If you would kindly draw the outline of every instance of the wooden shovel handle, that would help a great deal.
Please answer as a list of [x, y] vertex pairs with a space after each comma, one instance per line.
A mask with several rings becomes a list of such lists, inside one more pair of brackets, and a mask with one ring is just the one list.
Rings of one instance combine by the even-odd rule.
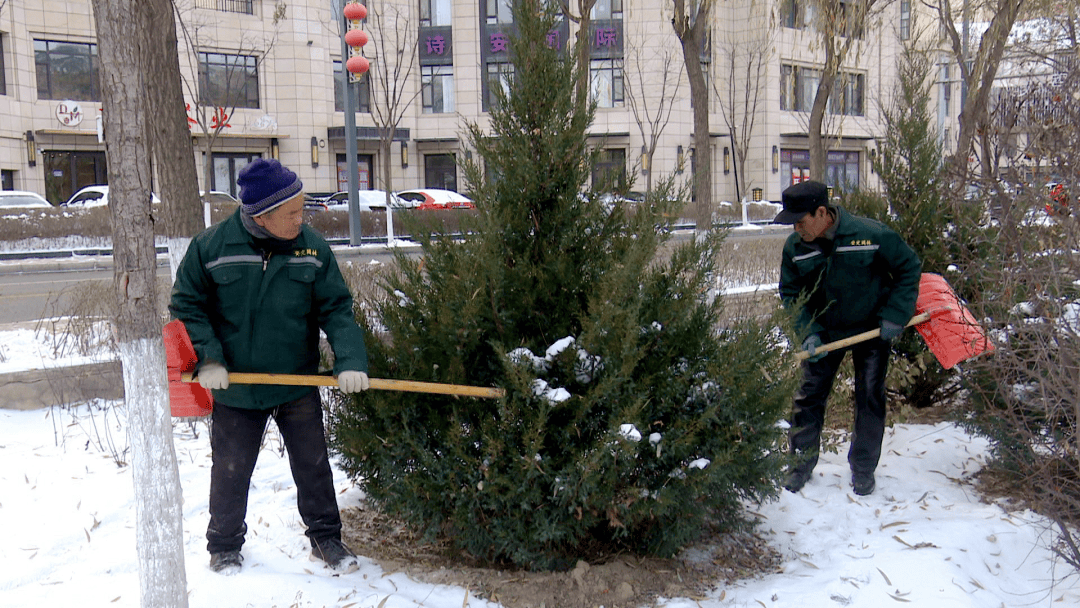
[[[470, 386], [413, 381], [370, 378], [370, 388], [377, 390], [388, 390], [492, 398], [500, 398], [505, 396], [505, 390], [501, 388]], [[338, 386], [337, 380], [334, 376], [229, 372], [229, 382], [237, 384], [256, 384], [302, 386]], [[192, 383], [198, 381], [192, 373], [185, 373], [180, 376], [182, 381]]]
[[[839, 340], [824, 344], [816, 347], [815, 354], [834, 351], [851, 345], [872, 339], [880, 336], [881, 330], [878, 328], [864, 332]], [[924, 322], [930, 319], [932, 311], [928, 311], [912, 317], [905, 327], [910, 327]], [[808, 350], [802, 350], [796, 353], [796, 360], [801, 361], [811, 356]]]

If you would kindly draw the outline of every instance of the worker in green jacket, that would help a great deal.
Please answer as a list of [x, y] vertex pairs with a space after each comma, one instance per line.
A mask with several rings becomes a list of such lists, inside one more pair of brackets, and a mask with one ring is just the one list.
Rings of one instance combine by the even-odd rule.
[[[784, 487], [797, 493], [808, 481], [817, 462], [826, 404], [838, 370], [848, 350], [852, 353], [855, 378], [855, 424], [848, 455], [854, 493], [866, 496], [874, 491], [876, 483], [874, 473], [880, 457], [886, 414], [885, 382], [890, 348], [914, 313], [921, 273], [921, 261], [897, 233], [878, 221], [856, 216], [829, 202], [827, 187], [818, 181], [806, 181], [787, 188], [782, 194], [783, 209], [773, 223], [793, 225], [794, 230], [784, 245], [779, 290], [785, 307], [799, 307], [796, 329], [803, 348], [810, 356], [802, 362], [803, 383], [795, 398], [789, 442], [796, 460]], [[877, 328], [881, 329], [880, 337], [830, 352], [816, 351], [823, 344]]]
[[184, 322], [199, 360], [197, 375], [200, 385], [213, 391], [214, 401], [210, 434], [212, 461], [207, 539], [211, 570], [228, 574], [239, 572], [246, 529], [245, 520], [249, 486], [268, 419], [273, 416], [288, 451], [293, 478], [297, 488], [297, 503], [312, 549], [312, 559], [320, 559], [336, 572], [356, 570], [356, 557], [341, 541], [341, 522], [324, 433], [322, 404], [316, 387], [299, 386], [229, 384], [229, 371], [298, 374], [316, 374], [320, 363], [320, 328], [334, 351], [334, 370], [340, 389], [349, 394], [369, 388], [367, 357], [363, 333], [355, 322], [352, 299], [330, 247], [322, 237], [303, 224], [302, 184], [295, 174], [275, 160], [256, 159], [238, 174], [242, 205], [233, 216], [195, 236], [178, 269], [169, 307], [172, 316]]

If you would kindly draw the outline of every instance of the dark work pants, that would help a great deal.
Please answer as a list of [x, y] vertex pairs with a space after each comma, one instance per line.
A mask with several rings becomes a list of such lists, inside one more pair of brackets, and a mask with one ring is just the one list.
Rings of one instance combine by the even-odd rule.
[[206, 535], [208, 552], [240, 550], [247, 528], [245, 521], [250, 481], [260, 449], [263, 435], [269, 417], [273, 416], [283, 439], [288, 454], [293, 480], [296, 485], [298, 510], [307, 529], [306, 534], [313, 544], [333, 538], [340, 539], [341, 523], [324, 433], [322, 407], [318, 393], [313, 391], [310, 395], [274, 408], [261, 410], [234, 408], [218, 403], [213, 406], [211, 430], [212, 463], [209, 508], [210, 520]]
[[797, 469], [811, 471], [817, 463], [820, 447], [820, 436], [825, 419], [826, 403], [839, 368], [847, 352], [852, 352], [855, 377], [855, 423], [848, 459], [852, 471], [870, 473], [875, 470], [880, 457], [886, 414], [885, 383], [890, 347], [885, 341], [876, 338], [828, 354], [816, 362], [802, 361], [803, 384], [795, 397], [791, 432], [789, 437], [791, 449], [797, 456]]

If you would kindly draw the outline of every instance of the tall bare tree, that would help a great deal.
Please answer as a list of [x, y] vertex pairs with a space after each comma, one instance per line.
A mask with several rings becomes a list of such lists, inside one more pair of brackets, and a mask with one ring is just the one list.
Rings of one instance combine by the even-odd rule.
[[161, 45], [158, 32], [151, 29], [150, 5], [142, 0], [92, 0], [101, 64], [100, 71], [105, 139], [110, 188], [110, 210], [113, 227], [114, 289], [117, 301], [116, 335], [123, 366], [125, 403], [128, 416], [136, 512], [136, 547], [138, 552], [141, 606], [159, 608], [187, 607], [187, 595], [183, 548], [181, 485], [172, 438], [167, 372], [156, 286], [156, 258], [151, 200], [151, 131], [149, 123], [150, 104], [146, 93], [158, 75], [150, 72], [150, 65], [161, 65], [162, 60], [148, 61], [149, 54], [172, 52]]
[[[752, 22], [762, 27], [752, 27], [753, 35], [743, 30], [731, 32], [717, 44], [718, 62], [717, 77], [712, 82], [721, 111], [721, 115], [728, 129], [735, 163], [736, 199], [741, 201], [752, 184], [746, 166], [757, 118], [762, 105], [767, 76], [767, 67], [773, 55], [772, 35], [776, 25], [772, 12], [767, 9], [751, 16]], [[755, 4], [752, 9], [762, 7]]]
[[710, 13], [717, 0], [672, 0], [674, 12], [672, 25], [682, 47], [684, 64], [688, 78], [693, 109], [695, 167], [693, 172], [695, 200], [694, 213], [698, 233], [711, 227], [712, 211], [712, 160], [710, 134], [709, 101], [709, 91], [702, 65], [702, 55], [707, 49], [707, 43], [710, 32]]
[[834, 95], [838, 84], [842, 84], [841, 71], [851, 52], [861, 50], [862, 40], [873, 20], [873, 16], [881, 12], [891, 0], [809, 0], [813, 10], [813, 19], [809, 20], [820, 36], [818, 41], [825, 58], [809, 119], [808, 132], [811, 177], [824, 181], [826, 169], [826, 134], [823, 127], [830, 98]]
[[[201, 55], [217, 47], [221, 41], [209, 40], [202, 32], [206, 24], [200, 21], [192, 11], [185, 13], [178, 3], [176, 20], [183, 38], [185, 51], [189, 56], [191, 65], [197, 67], [195, 80], [183, 79], [184, 88], [192, 104], [191, 110], [193, 125], [202, 133], [201, 144], [203, 156], [203, 181], [208, 192], [213, 187], [213, 159], [212, 152], [220, 135], [231, 126], [229, 121], [246, 92], [248, 70], [253, 68], [257, 74], [262, 64], [269, 56], [277, 40], [277, 26], [286, 18], [287, 4], [278, 1], [273, 7], [272, 20], [274, 31], [270, 36], [260, 38], [241, 32], [225, 65], [220, 67], [220, 78], [203, 77]], [[238, 58], [252, 58], [254, 65], [241, 64]], [[215, 93], [210, 92], [211, 84]]]
[[571, 6], [570, 0], [558, 0], [562, 11], [566, 18], [578, 25], [575, 46], [578, 68], [577, 76], [576, 101], [579, 111], [584, 109], [589, 101], [589, 88], [591, 53], [591, 14], [597, 0], [576, 0], [576, 13]]
[[371, 43], [364, 47], [366, 53], [371, 48], [370, 67], [365, 77], [369, 79], [371, 116], [375, 123], [379, 141], [383, 190], [389, 192], [393, 191], [391, 167], [391, 145], [396, 131], [405, 113], [423, 89], [408, 92], [408, 85], [412, 80], [413, 73], [418, 69], [418, 30], [416, 20], [412, 18], [412, 3], [403, 6], [386, 2], [381, 2], [370, 8], [368, 15]]
[[151, 114], [157, 118], [151, 122], [153, 155], [158, 179], [157, 190], [162, 196], [171, 272], [173, 277], [191, 239], [203, 226], [197, 174], [190, 131], [188, 125], [183, 93], [183, 84], [179, 63], [174, 5], [172, 0], [146, 0], [150, 31], [160, 32], [162, 51], [147, 54], [149, 73], [155, 74], [154, 85], [146, 90]]
[[[1008, 42], [1009, 33], [1029, 0], [987, 0], [983, 3], [969, 5], [966, 0], [961, 7], [955, 7], [950, 0], [942, 0], [928, 4], [937, 14], [954, 59], [959, 67], [962, 81], [966, 91], [960, 113], [956, 148], [949, 162], [949, 166], [955, 188], [961, 188], [970, 180], [971, 174], [969, 159], [978, 130], [987, 124], [991, 91]], [[967, 21], [972, 13], [991, 17], [989, 23], [979, 38], [977, 49], [970, 56], [969, 39], [965, 41], [965, 35], [968, 31]], [[992, 173], [992, 168], [984, 165], [983, 174]], [[957, 18], [961, 19], [961, 28], [957, 27]]]
[[[627, 41], [625, 45], [628, 62], [624, 73], [630, 76], [625, 83], [625, 95], [644, 143], [644, 158], [653, 159], [658, 142], [670, 119], [681, 84], [679, 69], [676, 63], [675, 50], [666, 44], [667, 37], [656, 37], [662, 46], [658, 49], [653, 48], [648, 51], [653, 56], [646, 60], [643, 47], [640, 43]], [[641, 167], [646, 179], [646, 191], [652, 191], [653, 166], [650, 162], [647, 167]]]

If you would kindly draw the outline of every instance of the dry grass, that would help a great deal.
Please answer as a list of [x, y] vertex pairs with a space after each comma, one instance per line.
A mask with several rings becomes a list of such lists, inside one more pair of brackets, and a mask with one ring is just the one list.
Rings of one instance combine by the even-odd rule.
[[[57, 208], [47, 209], [29, 209], [3, 212], [0, 216], [0, 243], [13, 243], [35, 239], [69, 239], [79, 237], [90, 240], [111, 238], [113, 233], [110, 213], [108, 207], [95, 207], [79, 209]], [[426, 211], [395, 211], [395, 234], [400, 237], [407, 233], [408, 227], [420, 222], [425, 226], [453, 232], [460, 229], [461, 219], [476, 212], [467, 210]], [[309, 225], [327, 238], [346, 238], [350, 237], [349, 218], [347, 211], [309, 211], [305, 219]], [[386, 217], [384, 212], [361, 212], [360, 221], [363, 237], [386, 237]], [[232, 214], [238, 205], [232, 204], [215, 204], [211, 211], [211, 221], [216, 224]], [[164, 236], [164, 222], [156, 222], [155, 229], [156, 236]]]

